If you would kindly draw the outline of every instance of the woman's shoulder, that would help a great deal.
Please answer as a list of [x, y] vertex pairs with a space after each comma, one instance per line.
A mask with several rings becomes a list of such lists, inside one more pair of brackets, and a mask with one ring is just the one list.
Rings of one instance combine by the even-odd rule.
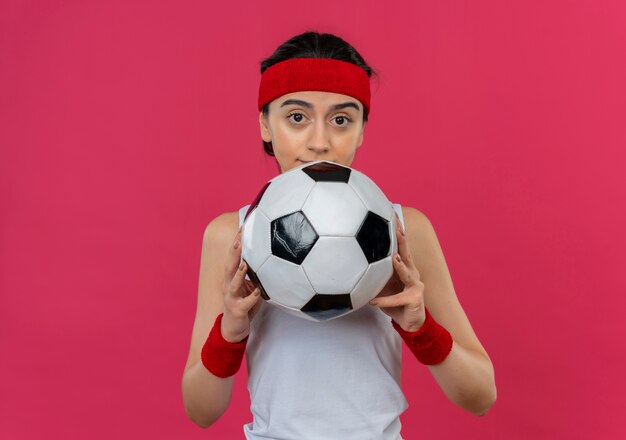
[[217, 244], [219, 243], [229, 245], [239, 228], [239, 211], [232, 212], [225, 212], [218, 215], [211, 220], [206, 227], [204, 233], [204, 242], [211, 242]]
[[409, 222], [413, 224], [424, 224], [424, 222], [428, 220], [425, 214], [421, 211], [414, 207], [406, 205], [402, 205], [396, 203], [394, 204], [400, 207], [405, 221]]
[[427, 216], [420, 210], [411, 206], [402, 206], [402, 212], [404, 228], [407, 233], [407, 237], [412, 251], [418, 250], [424, 246], [425, 242], [431, 241], [436, 237], [434, 228]]

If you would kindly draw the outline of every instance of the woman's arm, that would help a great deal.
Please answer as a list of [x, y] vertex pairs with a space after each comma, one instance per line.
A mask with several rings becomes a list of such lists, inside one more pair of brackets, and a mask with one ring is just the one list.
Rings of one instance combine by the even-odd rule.
[[448, 398], [461, 407], [477, 415], [484, 415], [495, 402], [497, 395], [493, 365], [488, 355], [475, 334], [468, 319], [457, 298], [446, 262], [432, 224], [424, 214], [412, 207], [404, 207], [403, 211], [409, 248], [424, 285], [424, 303], [435, 320], [450, 332], [454, 342], [451, 352], [444, 361], [436, 365], [428, 365], [429, 369]]
[[187, 416], [200, 427], [207, 428], [219, 419], [230, 403], [234, 376], [223, 378], [215, 376], [206, 369], [201, 360], [201, 350], [217, 317], [224, 309], [223, 289], [224, 277], [224, 266], [234, 239], [237, 233], [238, 223], [237, 213], [227, 213], [219, 216], [209, 223], [203, 236], [198, 293], [198, 301], [189, 354], [182, 378], [182, 391], [184, 404]]
[[[394, 262], [394, 280], [370, 303], [377, 305], [394, 320], [400, 329], [410, 333], [403, 335], [411, 341], [420, 334], [419, 329], [424, 325], [427, 308], [435, 321], [449, 331], [452, 338], [451, 347], [441, 338], [429, 351], [430, 355], [435, 355], [433, 366], [426, 356], [424, 361], [448, 398], [461, 407], [477, 415], [484, 415], [496, 400], [496, 390], [494, 372], [490, 359], [475, 334], [456, 296], [443, 254], [432, 225], [425, 215], [413, 208], [403, 207], [406, 235], [399, 228], [397, 234], [400, 259]], [[415, 355], [425, 356], [417, 347], [412, 345]], [[443, 361], [435, 360], [444, 355]], [[440, 350], [437, 356], [433, 350]]]

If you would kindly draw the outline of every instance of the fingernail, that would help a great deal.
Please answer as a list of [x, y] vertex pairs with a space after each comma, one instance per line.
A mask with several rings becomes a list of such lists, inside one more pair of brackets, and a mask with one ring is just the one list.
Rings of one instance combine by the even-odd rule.
[[243, 270], [244, 268], [245, 263], [242, 261], [239, 266], [239, 270]]
[[258, 288], [256, 288], [254, 292], [255, 297], [256, 296], [259, 296], [260, 294], [260, 289]]
[[234, 244], [234, 249], [237, 249], [239, 245], [239, 241], [237, 239]]
[[398, 254], [396, 254], [395, 258], [397, 262], [401, 262], [402, 261], [400, 255]]

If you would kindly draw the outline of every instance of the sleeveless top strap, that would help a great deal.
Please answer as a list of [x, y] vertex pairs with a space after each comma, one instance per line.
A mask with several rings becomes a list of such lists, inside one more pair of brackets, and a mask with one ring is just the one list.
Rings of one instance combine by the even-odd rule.
[[249, 203], [248, 205], [244, 206], [243, 207], [239, 209], [239, 226], [243, 225], [242, 224], [248, 209], [249, 209], [250, 205]]
[[[242, 225], [246, 214], [250, 206], [250, 204], [249, 204], [245, 206], [244, 206], [239, 209], [239, 226], [241, 226]], [[247, 273], [244, 278], [245, 278], [245, 280], [251, 281]]]
[[392, 205], [396, 213], [397, 213], [403, 228], [404, 229], [405, 228], [403, 215], [401, 207], [401, 205], [396, 203], [392, 203]]

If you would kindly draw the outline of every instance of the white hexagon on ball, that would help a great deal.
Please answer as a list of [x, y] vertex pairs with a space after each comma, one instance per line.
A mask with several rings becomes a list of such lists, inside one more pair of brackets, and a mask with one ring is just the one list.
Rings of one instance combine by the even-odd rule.
[[311, 191], [303, 206], [302, 210], [320, 236], [336, 236], [353, 237], [357, 232], [367, 212], [366, 208], [361, 199], [350, 186], [340, 182], [317, 182]]
[[353, 170], [347, 185], [353, 189], [363, 202], [367, 210], [372, 212], [389, 221], [393, 216], [393, 208], [390, 202], [382, 191], [371, 179], [360, 172]]
[[391, 259], [391, 255], [382, 260], [370, 264], [360, 280], [350, 294], [352, 302], [353, 308], [357, 309], [365, 305], [379, 293], [386, 284], [393, 273], [393, 269]]
[[267, 260], [260, 269], [257, 274], [267, 292], [272, 292], [270, 297], [274, 302], [278, 302], [287, 307], [301, 309], [316, 293], [311, 284], [301, 265], [295, 264], [272, 255]]
[[354, 237], [320, 237], [301, 265], [316, 293], [327, 294], [350, 293], [365, 271], [368, 265], [362, 250]]
[[280, 178], [280, 184], [274, 185], [271, 183], [263, 195], [258, 207], [264, 212], [268, 219], [273, 220], [288, 214], [301, 210], [303, 204], [311, 190], [315, 186], [315, 182], [307, 175], [301, 171], [299, 172], [284, 173], [274, 178], [269, 182], [275, 182]]

